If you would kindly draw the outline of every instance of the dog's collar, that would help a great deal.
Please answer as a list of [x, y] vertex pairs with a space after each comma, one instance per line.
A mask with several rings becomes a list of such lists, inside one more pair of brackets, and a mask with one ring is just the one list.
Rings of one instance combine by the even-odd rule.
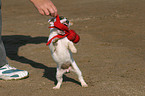
[[54, 23], [54, 26], [48, 27], [51, 28], [56, 28], [65, 32], [65, 35], [57, 35], [53, 37], [48, 41], [46, 45], [49, 45], [54, 38], [62, 38], [66, 37], [71, 41], [74, 43], [78, 43], [80, 39], [79, 35], [77, 33], [76, 34], [74, 30], [69, 30], [69, 28], [65, 25], [60, 22], [59, 15], [57, 15], [56, 20]]

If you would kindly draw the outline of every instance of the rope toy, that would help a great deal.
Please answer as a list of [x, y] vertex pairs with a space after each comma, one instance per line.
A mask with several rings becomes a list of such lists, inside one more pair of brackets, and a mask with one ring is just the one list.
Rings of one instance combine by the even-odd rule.
[[48, 27], [51, 28], [56, 28], [65, 32], [65, 34], [63, 35], [57, 35], [53, 37], [48, 41], [46, 45], [49, 45], [54, 38], [62, 38], [66, 37], [71, 41], [74, 43], [78, 43], [80, 39], [80, 36], [73, 30], [69, 30], [69, 28], [65, 25], [60, 22], [59, 14], [58, 16], [57, 14], [56, 21], [54, 22], [54, 26]]

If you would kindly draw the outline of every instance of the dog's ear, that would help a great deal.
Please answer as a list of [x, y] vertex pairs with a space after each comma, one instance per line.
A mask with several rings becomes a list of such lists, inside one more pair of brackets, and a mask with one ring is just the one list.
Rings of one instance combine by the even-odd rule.
[[72, 26], [73, 24], [73, 22], [71, 21], [69, 21], [69, 25]]
[[51, 18], [48, 20], [49, 25], [50, 24], [53, 24], [55, 19], [55, 17]]
[[66, 22], [68, 27], [72, 26], [74, 24], [72, 23], [74, 22], [70, 21], [67, 20]]
[[61, 20], [65, 18], [63, 16], [59, 16], [60, 21]]
[[69, 27], [73, 25], [73, 22], [68, 20], [66, 17], [64, 24]]

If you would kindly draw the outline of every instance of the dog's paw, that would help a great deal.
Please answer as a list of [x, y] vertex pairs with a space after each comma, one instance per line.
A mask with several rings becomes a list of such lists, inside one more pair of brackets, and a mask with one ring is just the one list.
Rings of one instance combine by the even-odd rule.
[[55, 90], [57, 90], [61, 88], [57, 86], [56, 86], [52, 88]]
[[71, 49], [72, 54], [73, 53], [77, 53], [77, 49], [76, 48], [72, 48], [74, 49]]
[[81, 86], [85, 88], [89, 86], [85, 83], [80, 85], [83, 85]]

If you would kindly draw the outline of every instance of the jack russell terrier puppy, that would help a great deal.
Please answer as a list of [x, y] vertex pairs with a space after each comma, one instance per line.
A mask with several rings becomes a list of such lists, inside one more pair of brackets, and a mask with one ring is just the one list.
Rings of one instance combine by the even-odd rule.
[[[72, 56], [72, 53], [77, 53], [77, 49], [75, 48], [74, 43], [77, 43], [79, 41], [79, 37], [73, 30], [69, 30], [68, 27], [69, 27], [73, 24], [67, 20], [67, 18], [60, 16], [62, 17], [57, 16], [52, 18], [48, 21], [50, 25], [50, 33], [47, 45], [49, 45], [50, 51], [51, 49], [51, 54], [53, 58], [57, 65], [57, 69], [56, 78], [58, 82], [57, 81], [57, 85], [52, 89], [60, 89], [61, 83], [62, 85], [63, 78], [63, 74], [71, 71], [77, 74], [77, 75], [82, 87], [88, 87], [88, 86], [84, 80], [82, 74], [82, 73], [78, 67], [75, 61]], [[73, 33], [75, 34], [70, 34]]]

